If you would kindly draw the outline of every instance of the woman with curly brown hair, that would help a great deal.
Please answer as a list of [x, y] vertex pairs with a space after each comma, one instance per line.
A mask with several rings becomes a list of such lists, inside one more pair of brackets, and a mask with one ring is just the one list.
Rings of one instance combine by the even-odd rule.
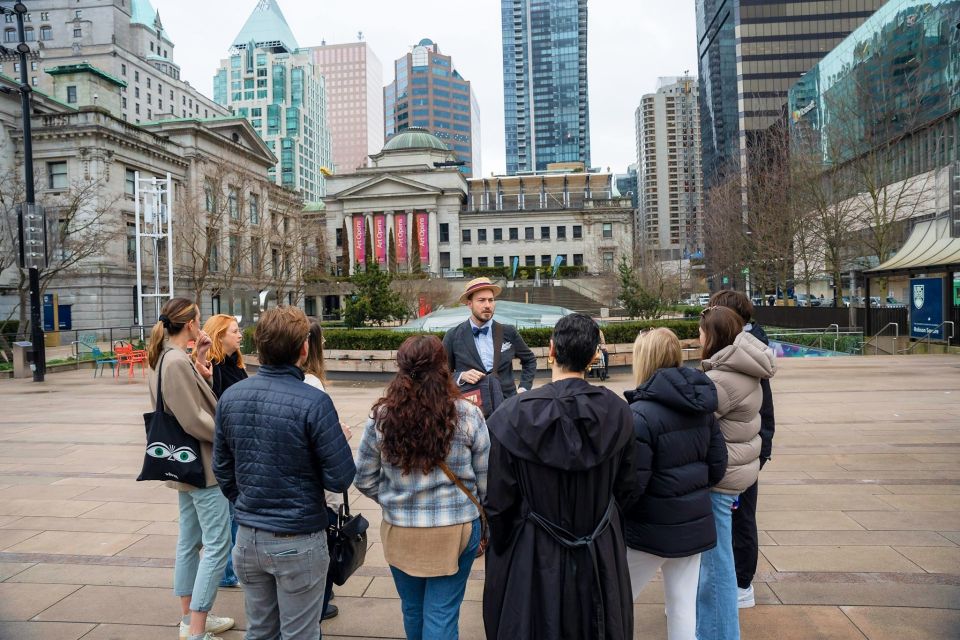
[[390, 566], [401, 601], [406, 638], [458, 638], [458, 620], [467, 580], [480, 543], [481, 529], [477, 502], [485, 498], [489, 445], [488, 430], [479, 408], [461, 399], [448, 368], [446, 351], [435, 336], [412, 336], [401, 345], [397, 355], [398, 373], [373, 408], [358, 448], [356, 487], [365, 495], [380, 503], [383, 513], [381, 532], [385, 558]]

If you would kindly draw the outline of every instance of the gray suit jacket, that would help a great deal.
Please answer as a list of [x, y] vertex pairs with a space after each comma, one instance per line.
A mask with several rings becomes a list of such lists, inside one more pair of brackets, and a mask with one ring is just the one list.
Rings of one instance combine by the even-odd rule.
[[[494, 330], [494, 351], [499, 353], [499, 360], [496, 374], [500, 381], [504, 397], [516, 395], [516, 390], [512, 364], [513, 359], [520, 358], [522, 365], [520, 386], [527, 390], [531, 389], [536, 370], [536, 356], [526, 345], [514, 326], [501, 324], [494, 322], [492, 326]], [[449, 366], [455, 381], [460, 374], [471, 369], [485, 372], [472, 332], [470, 321], [468, 320], [445, 333], [443, 344], [447, 352]], [[498, 341], [498, 326], [502, 331], [502, 340]]]

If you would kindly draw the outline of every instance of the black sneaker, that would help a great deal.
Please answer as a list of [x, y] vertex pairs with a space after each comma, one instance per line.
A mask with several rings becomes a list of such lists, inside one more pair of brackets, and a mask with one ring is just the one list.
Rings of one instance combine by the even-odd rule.
[[330, 604], [328, 604], [322, 616], [321, 621], [326, 620], [334, 618], [340, 613], [337, 606]]

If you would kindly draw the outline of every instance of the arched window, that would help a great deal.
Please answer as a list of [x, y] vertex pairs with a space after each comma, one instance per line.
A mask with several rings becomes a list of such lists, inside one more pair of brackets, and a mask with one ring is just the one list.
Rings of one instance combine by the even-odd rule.
[[4, 42], [9, 43], [17, 41], [17, 37], [16, 30], [8, 28], [4, 32]]
[[48, 26], [41, 26], [40, 31], [40, 41], [48, 41], [53, 39], [52, 27]]
[[30, 27], [24, 29], [25, 39], [26, 42], [35, 41], [36, 37], [34, 29]]

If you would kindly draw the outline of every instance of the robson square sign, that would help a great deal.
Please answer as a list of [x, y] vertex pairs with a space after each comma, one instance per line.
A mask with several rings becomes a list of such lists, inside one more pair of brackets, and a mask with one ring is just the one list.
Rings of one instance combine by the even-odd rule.
[[936, 340], [944, 340], [944, 311], [943, 280], [939, 278], [915, 278], [910, 281], [911, 285], [910, 290], [911, 294], [910, 319], [911, 337], [918, 338], [930, 338]]

